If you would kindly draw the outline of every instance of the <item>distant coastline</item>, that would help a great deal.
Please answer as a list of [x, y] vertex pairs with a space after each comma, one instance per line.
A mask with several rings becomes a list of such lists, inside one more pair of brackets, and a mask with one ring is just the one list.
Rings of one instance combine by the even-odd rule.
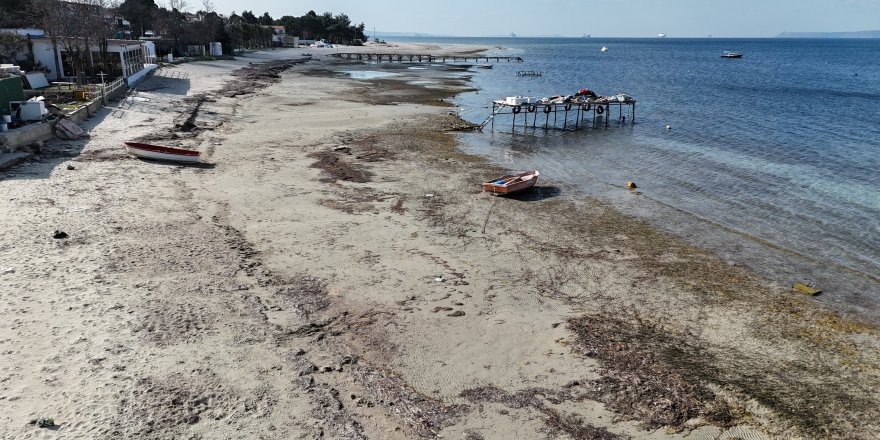
[[880, 30], [870, 30], [868, 31], [844, 32], [783, 32], [776, 36], [778, 38], [880, 38]]

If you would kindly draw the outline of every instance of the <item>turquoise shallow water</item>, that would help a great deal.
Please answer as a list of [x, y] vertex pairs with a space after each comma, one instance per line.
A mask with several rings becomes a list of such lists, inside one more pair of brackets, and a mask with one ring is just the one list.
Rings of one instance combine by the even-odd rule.
[[[820, 300], [880, 318], [880, 97], [880, 40], [710, 39], [454, 39], [431, 40], [439, 42], [488, 44], [494, 47], [492, 54], [524, 57], [525, 63], [499, 63], [489, 70], [473, 69], [473, 80], [480, 90], [457, 97], [462, 116], [478, 124], [490, 113], [491, 100], [515, 95], [544, 96], [571, 94], [584, 86], [601, 94], [629, 93], [638, 100], [635, 125], [618, 126], [616, 119], [609, 129], [568, 132], [510, 128], [510, 120], [496, 123], [496, 131], [463, 136], [468, 148], [512, 169], [539, 167], [544, 178], [564, 184], [568, 194], [584, 193], [606, 199], [622, 210], [640, 216], [714, 250], [726, 258], [747, 263], [780, 285], [802, 280], [814, 282], [826, 291]], [[643, 196], [633, 196], [620, 188], [628, 180], [637, 181]], [[719, 55], [727, 49], [745, 53], [743, 59], [723, 59]], [[517, 77], [517, 70], [542, 70], [542, 77]]]

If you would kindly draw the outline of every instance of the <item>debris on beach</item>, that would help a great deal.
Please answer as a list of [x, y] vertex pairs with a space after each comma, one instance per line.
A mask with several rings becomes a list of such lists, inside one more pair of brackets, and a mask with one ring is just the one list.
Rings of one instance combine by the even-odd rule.
[[49, 417], [42, 416], [38, 418], [32, 420], [28, 423], [35, 425], [40, 428], [51, 428], [56, 426], [53, 418]]
[[632, 181], [628, 181], [626, 185], [628, 189], [636, 189], [637, 187], [637, 185]]
[[796, 290], [811, 296], [816, 296], [822, 293], [822, 290], [816, 288], [812, 286], [808, 283], [795, 282], [791, 287]]
[[69, 237], [69, 235], [63, 231], [59, 230], [55, 230], [53, 233], [53, 238], [56, 239], [65, 239]]

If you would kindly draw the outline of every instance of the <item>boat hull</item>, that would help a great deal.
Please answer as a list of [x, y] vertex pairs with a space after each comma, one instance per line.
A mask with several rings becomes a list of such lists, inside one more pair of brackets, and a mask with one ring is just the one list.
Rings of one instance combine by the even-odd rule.
[[190, 163], [200, 162], [200, 153], [197, 151], [133, 142], [125, 142], [127, 152], [132, 155], [141, 158], [168, 161]]
[[484, 191], [497, 195], [503, 195], [515, 193], [531, 188], [536, 184], [539, 173], [537, 170], [516, 174], [506, 175], [483, 183], [482, 187]]

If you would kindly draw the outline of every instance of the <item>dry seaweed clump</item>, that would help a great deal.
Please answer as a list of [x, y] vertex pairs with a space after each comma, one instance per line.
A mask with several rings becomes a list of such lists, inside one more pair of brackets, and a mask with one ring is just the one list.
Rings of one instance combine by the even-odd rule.
[[584, 396], [575, 396], [569, 390], [555, 391], [544, 388], [530, 388], [514, 393], [510, 393], [494, 386], [488, 386], [464, 391], [459, 395], [464, 398], [476, 403], [485, 402], [501, 404], [512, 409], [523, 409], [536, 410], [543, 415], [547, 433], [555, 438], [564, 435], [571, 438], [581, 440], [620, 440], [624, 438], [610, 432], [607, 429], [590, 425], [579, 416], [572, 414], [564, 414], [550, 407], [545, 403], [558, 404], [568, 401], [579, 401]]
[[435, 438], [440, 430], [449, 425], [451, 421], [467, 411], [466, 405], [445, 405], [441, 401], [425, 396], [406, 384], [404, 380], [393, 373], [371, 367], [364, 364], [358, 363], [353, 366], [352, 371], [354, 375], [369, 391], [373, 400], [398, 417], [421, 438]]
[[704, 356], [696, 348], [668, 337], [654, 327], [640, 321], [635, 323], [609, 316], [587, 316], [568, 320], [569, 327], [577, 337], [574, 349], [600, 362], [602, 378], [587, 383], [587, 393], [590, 398], [604, 403], [610, 409], [626, 419], [640, 420], [645, 429], [670, 428], [679, 431], [687, 428], [688, 421], [698, 418], [717, 426], [731, 426], [740, 415], [726, 402], [714, 393], [696, 377], [690, 375], [682, 366], [687, 364], [686, 358]]
[[253, 93], [271, 84], [279, 81], [281, 73], [297, 64], [305, 63], [307, 60], [277, 60], [264, 63], [253, 63], [246, 67], [233, 71], [231, 75], [236, 78], [225, 84], [223, 88], [218, 91], [221, 96], [232, 97]]
[[308, 156], [317, 160], [311, 167], [323, 170], [329, 176], [321, 180], [325, 182], [346, 181], [360, 183], [365, 183], [371, 180], [372, 175], [367, 171], [356, 168], [351, 164], [340, 157], [336, 152], [315, 152]]

